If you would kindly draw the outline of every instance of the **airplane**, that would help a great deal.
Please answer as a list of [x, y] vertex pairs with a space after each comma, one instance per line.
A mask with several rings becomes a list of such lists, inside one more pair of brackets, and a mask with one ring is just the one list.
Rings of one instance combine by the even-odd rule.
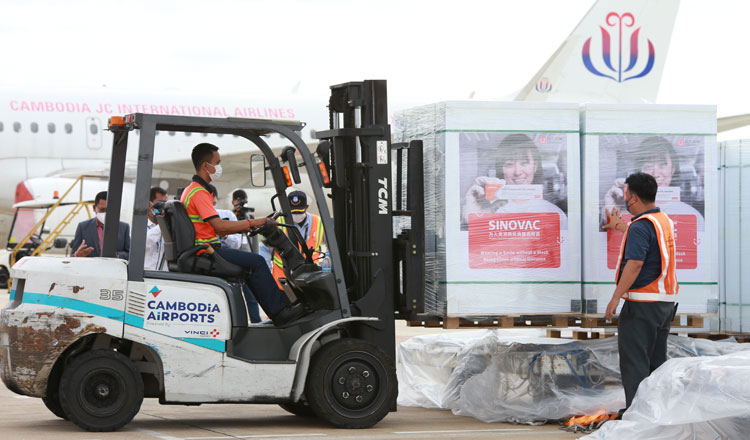
[[[235, 96], [193, 96], [177, 93], [146, 94], [105, 89], [76, 92], [0, 89], [0, 186], [14, 190], [0, 193], [0, 243], [4, 243], [10, 224], [13, 204], [37, 198], [50, 198], [53, 190], [64, 191], [65, 182], [72, 182], [80, 174], [107, 176], [112, 136], [106, 129], [108, 117], [136, 112], [180, 115], [301, 120], [307, 123], [302, 133], [303, 139], [313, 147], [316, 143], [314, 131], [328, 128], [326, 102], [311, 100], [268, 100], [239, 98]], [[680, 0], [629, 0], [626, 7], [619, 0], [597, 0], [570, 35], [516, 96], [514, 100], [622, 103], [642, 103], [655, 102]], [[189, 155], [193, 146], [201, 142], [210, 142], [220, 147], [224, 175], [217, 185], [224, 208], [234, 188], [250, 188], [248, 140], [229, 136], [162, 132], [158, 134], [154, 162], [154, 185], [161, 185], [173, 196], [179, 188], [187, 185], [193, 173]], [[262, 213], [271, 209], [268, 201], [274, 192], [271, 187], [253, 191], [255, 199], [250, 202]], [[748, 115], [719, 119], [718, 127], [734, 127], [750, 122]], [[279, 149], [286, 145], [277, 134], [266, 140], [273, 148]], [[132, 150], [127, 158], [134, 161], [136, 152]], [[402, 108], [392, 100], [391, 110]]]

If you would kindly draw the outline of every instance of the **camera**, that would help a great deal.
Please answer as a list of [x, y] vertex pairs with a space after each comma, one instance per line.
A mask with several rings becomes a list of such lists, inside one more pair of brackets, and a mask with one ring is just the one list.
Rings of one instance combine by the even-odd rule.
[[255, 217], [251, 214], [255, 212], [254, 208], [250, 207], [246, 207], [247, 200], [240, 200], [236, 202], [235, 201], [234, 205], [234, 211], [238, 220], [251, 219]]

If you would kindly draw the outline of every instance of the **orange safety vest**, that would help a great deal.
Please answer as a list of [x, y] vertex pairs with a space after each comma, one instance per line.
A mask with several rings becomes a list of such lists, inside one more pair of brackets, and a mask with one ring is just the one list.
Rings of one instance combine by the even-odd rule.
[[209, 197], [212, 205], [213, 199], [212, 194], [197, 182], [193, 181], [188, 187], [184, 189], [181, 198], [181, 202], [186, 210], [195, 230], [195, 245], [201, 245], [208, 244], [214, 246], [221, 243], [213, 227], [202, 219], [194, 203], [191, 203], [196, 195], [200, 193], [203, 198]]
[[[306, 242], [308, 248], [318, 251], [320, 250], [324, 236], [323, 224], [319, 216], [311, 214], [311, 222], [308, 235]], [[280, 289], [282, 288], [278, 278], [286, 278], [283, 268], [283, 261], [277, 252], [274, 252], [272, 259], [272, 274]], [[316, 263], [322, 258], [320, 253], [313, 253], [313, 259]], [[283, 216], [279, 218], [279, 223], [286, 223]], [[285, 234], [287, 233], [286, 227], [281, 227]]]
[[[641, 288], [630, 290], [622, 297], [627, 300], [642, 302], [674, 302], [679, 289], [679, 285], [676, 278], [676, 269], [674, 227], [672, 221], [663, 211], [642, 216], [637, 221], [648, 220], [654, 225], [661, 255], [661, 271], [659, 276], [649, 284]], [[621, 264], [624, 258], [625, 246], [630, 225], [629, 225], [621, 244], [621, 249], [617, 264], [615, 283], [619, 282]]]

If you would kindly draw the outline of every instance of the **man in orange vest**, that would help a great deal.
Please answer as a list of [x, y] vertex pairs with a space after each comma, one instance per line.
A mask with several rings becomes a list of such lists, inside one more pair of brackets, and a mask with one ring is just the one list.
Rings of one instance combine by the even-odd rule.
[[611, 321], [622, 297], [625, 301], [619, 316], [618, 331], [618, 347], [620, 359], [620, 370], [626, 398], [626, 408], [620, 411], [620, 416], [631, 404], [640, 383], [667, 359], [667, 339], [677, 307], [676, 298], [679, 288], [676, 277], [675, 243], [673, 222], [655, 204], [657, 184], [653, 176], [640, 172], [629, 175], [625, 182], [624, 199], [629, 212], [634, 216], [627, 227], [618, 212], [608, 213], [609, 221], [604, 227], [622, 230], [624, 234], [616, 271], [616, 288], [606, 310], [606, 319]]
[[181, 200], [195, 229], [195, 245], [206, 244], [216, 249], [216, 253], [229, 262], [244, 268], [251, 273], [245, 281], [260, 305], [276, 325], [283, 325], [305, 315], [305, 310], [302, 304], [291, 305], [285, 293], [278, 289], [263, 257], [252, 253], [221, 246], [219, 235], [248, 232], [267, 223], [268, 218], [250, 219], [235, 221], [221, 219], [215, 209], [213, 203], [213, 195], [210, 190], [210, 184], [221, 177], [222, 172], [218, 147], [208, 143], [200, 143], [193, 148], [191, 156], [196, 172], [190, 185], [183, 190]]
[[[292, 220], [304, 238], [309, 249], [314, 249], [313, 260], [317, 263], [322, 257], [321, 247], [324, 239], [324, 231], [322, 222], [319, 216], [307, 212], [309, 207], [305, 192], [296, 190], [289, 193], [288, 197], [291, 209], [292, 216]], [[275, 251], [272, 256], [270, 248], [263, 245], [261, 248], [261, 253], [266, 259], [279, 288], [282, 288], [278, 278], [285, 278], [282, 259]], [[288, 223], [283, 216], [276, 219], [280, 223]], [[285, 227], [283, 232], [287, 233]]]

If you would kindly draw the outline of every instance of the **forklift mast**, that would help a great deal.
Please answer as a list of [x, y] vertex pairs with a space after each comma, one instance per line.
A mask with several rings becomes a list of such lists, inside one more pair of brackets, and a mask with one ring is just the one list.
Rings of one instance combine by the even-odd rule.
[[[424, 262], [424, 227], [422, 153], [420, 141], [392, 145], [387, 106], [386, 80], [368, 80], [331, 86], [329, 109], [330, 130], [317, 132], [316, 137], [323, 140], [318, 147], [318, 157], [325, 163], [330, 181], [324, 185], [331, 189], [335, 235], [353, 315], [374, 316], [380, 319], [377, 329], [370, 332], [365, 326], [362, 331], [370, 334], [358, 336], [384, 344], [395, 339], [393, 321], [396, 317], [407, 319], [411, 314], [423, 312]], [[410, 227], [394, 237], [394, 216], [411, 218]], [[394, 175], [398, 187], [393, 187]], [[396, 153], [396, 164], [391, 158]]]

